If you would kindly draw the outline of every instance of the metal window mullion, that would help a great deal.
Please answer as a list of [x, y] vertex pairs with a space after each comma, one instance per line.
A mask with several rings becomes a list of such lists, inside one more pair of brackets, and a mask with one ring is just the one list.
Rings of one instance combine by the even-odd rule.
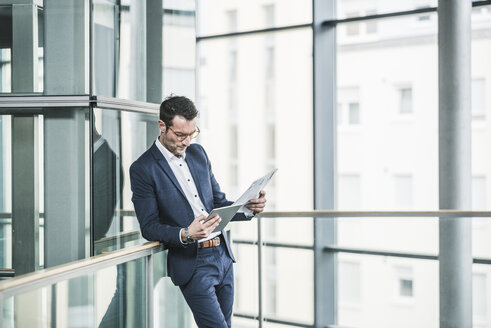
[[[471, 204], [471, 111], [471, 2], [459, 0], [438, 0], [438, 57], [439, 101], [439, 208], [460, 209], [469, 208]], [[473, 322], [472, 307], [472, 229], [471, 220], [464, 217], [439, 220], [439, 313], [440, 328], [471, 327]]]
[[202, 36], [196, 36], [196, 43], [203, 41], [208, 40], [223, 38], [239, 37], [242, 36], [254, 34], [272, 33], [295, 29], [299, 29], [312, 27], [312, 23], [308, 23], [304, 24], [286, 26], [267, 28], [254, 30], [244, 31], [210, 35]]
[[153, 260], [153, 254], [151, 254], [146, 257], [146, 289], [147, 309], [146, 314], [147, 318], [146, 319], [148, 328], [153, 328], [154, 306], [153, 308], [154, 289]]
[[[314, 191], [314, 209], [319, 210], [331, 210], [335, 209], [336, 143], [336, 61], [336, 26], [324, 26], [322, 22], [336, 18], [336, 0], [313, 0], [312, 6], [313, 12], [313, 127], [314, 161], [313, 171]], [[337, 310], [336, 291], [336, 253], [323, 252], [324, 246], [337, 244], [336, 221], [314, 218], [314, 318], [314, 327], [319, 328], [336, 323]]]
[[264, 316], [263, 315], [263, 288], [262, 284], [263, 280], [262, 259], [262, 252], [263, 248], [262, 243], [261, 218], [261, 217], [257, 217], [257, 229], [258, 241], [257, 245], [258, 251], [258, 327], [261, 328], [263, 327]]

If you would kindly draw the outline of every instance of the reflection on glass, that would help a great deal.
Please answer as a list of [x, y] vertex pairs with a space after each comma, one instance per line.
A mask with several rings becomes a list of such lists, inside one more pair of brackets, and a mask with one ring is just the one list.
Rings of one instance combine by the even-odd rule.
[[157, 119], [156, 115], [142, 114], [95, 108], [94, 113], [93, 140], [93, 168], [94, 242], [95, 255], [103, 251], [112, 250], [142, 242], [137, 219], [131, 213], [133, 209], [129, 179], [129, 167], [156, 139], [158, 135]]
[[116, 52], [117, 39], [116, 38], [117, 26], [114, 25], [118, 22], [115, 16], [116, 11], [114, 1], [104, 0], [95, 0], [93, 3], [93, 38], [92, 42], [93, 52], [93, 63], [94, 67], [93, 74], [93, 89], [95, 94], [112, 97], [116, 97], [115, 90], [116, 74], [115, 70]]
[[12, 253], [11, 244], [12, 237], [11, 224], [11, 160], [11, 115], [0, 115], [0, 268], [12, 268], [12, 261], [11, 257]]
[[119, 57], [118, 80], [118, 97], [133, 100], [146, 101], [146, 49], [146, 16], [146, 6], [145, 1], [140, 1], [132, 0], [130, 1], [125, 1], [120, 8], [120, 34]]
[[0, 6], [0, 92], [3, 93], [11, 92], [11, 62], [12, 40], [12, 11], [11, 6]]
[[195, 7], [195, 0], [164, 0], [163, 35], [163, 99], [172, 93], [178, 95], [187, 97], [191, 99], [195, 99], [195, 56], [196, 50]]
[[145, 259], [141, 258], [130, 262], [121, 264], [116, 267], [111, 267], [97, 272], [95, 287], [96, 287], [95, 298], [97, 301], [97, 326], [102, 328], [117, 327], [146, 327], [146, 309], [147, 305], [146, 294], [146, 280]]
[[[3, 5], [0, 8], [0, 93], [23, 93], [42, 92], [44, 88], [43, 86], [44, 40], [44, 19], [43, 10], [36, 5], [23, 7], [19, 6], [15, 7]], [[12, 65], [12, 55], [15, 53], [22, 53], [22, 56], [18, 55], [16, 61], [17, 68], [15, 70]], [[16, 28], [17, 34], [13, 34], [14, 26], [26, 26], [21, 30]], [[32, 45], [26, 44], [25, 40], [29, 40]], [[18, 39], [24, 42], [14, 42]], [[34, 25], [34, 29], [27, 28]]]
[[[160, 278], [155, 282], [154, 293], [154, 327], [160, 327], [171, 328], [175, 327], [190, 328], [195, 326], [194, 318], [191, 311], [178, 287], [173, 284], [169, 278]], [[161, 264], [165, 267], [165, 262]]]

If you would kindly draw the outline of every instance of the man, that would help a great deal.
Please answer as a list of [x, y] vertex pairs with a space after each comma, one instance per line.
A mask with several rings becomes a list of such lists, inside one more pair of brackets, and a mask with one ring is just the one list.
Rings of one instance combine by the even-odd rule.
[[[202, 221], [212, 209], [232, 204], [221, 190], [213, 174], [210, 162], [202, 146], [190, 142], [200, 133], [196, 123], [197, 111], [192, 101], [185, 97], [171, 96], [161, 104], [159, 126], [161, 134], [152, 147], [133, 163], [130, 169], [130, 176], [133, 195], [132, 199], [143, 237], [153, 241], [162, 241], [168, 248], [167, 272], [175, 285], [179, 286], [193, 314], [198, 327], [231, 327], [231, 321], [233, 301], [233, 271], [232, 264], [235, 260], [226, 236], [221, 232], [211, 233], [218, 225], [221, 219], [217, 216], [203, 223]], [[265, 192], [261, 191], [259, 198], [251, 199], [246, 206], [255, 213], [263, 212], [266, 203]], [[234, 216], [234, 221], [249, 220], [253, 217], [243, 213], [239, 213]]]

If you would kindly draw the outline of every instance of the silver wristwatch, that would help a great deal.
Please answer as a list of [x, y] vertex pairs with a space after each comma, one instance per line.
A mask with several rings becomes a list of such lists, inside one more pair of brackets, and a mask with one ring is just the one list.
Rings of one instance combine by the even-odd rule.
[[184, 228], [184, 230], [187, 244], [188, 243], [194, 243], [196, 241], [190, 234], [188, 228]]

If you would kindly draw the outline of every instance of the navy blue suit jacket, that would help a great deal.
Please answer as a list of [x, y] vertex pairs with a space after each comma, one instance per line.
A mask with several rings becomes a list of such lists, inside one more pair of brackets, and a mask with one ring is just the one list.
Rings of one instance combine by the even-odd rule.
[[[194, 219], [193, 211], [167, 161], [154, 143], [150, 148], [137, 159], [130, 167], [130, 178], [133, 195], [132, 199], [140, 226], [142, 235], [146, 240], [163, 242], [168, 249], [167, 267], [169, 275], [175, 285], [183, 285], [187, 283], [193, 274], [197, 255], [197, 242], [186, 246], [180, 242], [180, 229], [189, 226]], [[227, 200], [225, 195], [221, 190], [212, 172], [210, 162], [202, 146], [198, 144], [191, 144], [187, 149], [185, 158], [195, 183], [202, 202], [208, 212], [215, 208], [231, 205], [233, 202]], [[238, 213], [232, 220], [251, 220], [242, 213]], [[228, 253], [235, 262], [229, 243], [224, 235]]]

